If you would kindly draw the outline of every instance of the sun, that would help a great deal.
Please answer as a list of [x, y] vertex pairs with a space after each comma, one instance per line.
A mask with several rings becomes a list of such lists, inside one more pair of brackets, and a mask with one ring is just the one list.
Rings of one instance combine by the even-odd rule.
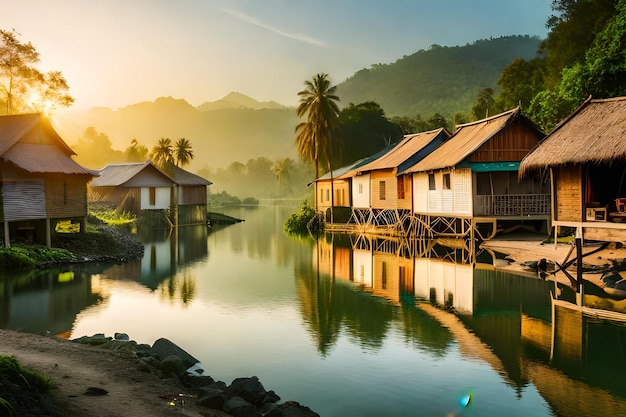
[[27, 108], [35, 112], [42, 113], [49, 116], [55, 107], [54, 102], [42, 95], [39, 91], [33, 90], [26, 96], [25, 101]]

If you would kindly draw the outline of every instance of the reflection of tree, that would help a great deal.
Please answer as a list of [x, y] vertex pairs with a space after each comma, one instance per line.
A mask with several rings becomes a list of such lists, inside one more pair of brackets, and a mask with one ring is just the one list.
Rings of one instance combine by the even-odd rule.
[[342, 327], [365, 348], [377, 349], [381, 347], [395, 314], [393, 306], [365, 292], [356, 290], [351, 286], [337, 282], [326, 274], [320, 275], [308, 265], [301, 265], [295, 270], [297, 294], [300, 300], [303, 317], [317, 343], [318, 350], [324, 357], [336, 342]]
[[402, 304], [401, 307], [402, 312], [401, 319], [403, 324], [402, 329], [406, 343], [411, 343], [415, 348], [433, 355], [439, 358], [444, 356], [449, 346], [453, 340], [453, 338], [449, 330], [433, 319], [421, 310], [416, 309], [414, 305]]

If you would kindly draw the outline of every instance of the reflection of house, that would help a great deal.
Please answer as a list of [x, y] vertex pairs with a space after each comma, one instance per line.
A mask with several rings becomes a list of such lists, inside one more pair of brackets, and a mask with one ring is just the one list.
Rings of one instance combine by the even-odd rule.
[[433, 225], [433, 218], [465, 219], [469, 222], [460, 227], [461, 222], [448, 222], [454, 226], [440, 232], [462, 235], [475, 228], [476, 218], [493, 224], [497, 220], [547, 220], [549, 213], [549, 190], [542, 182], [534, 178], [518, 181], [519, 161], [538, 144], [543, 135], [517, 108], [489, 118], [458, 126], [450, 139], [406, 172], [413, 172], [413, 205], [416, 215], [422, 219], [422, 224]]
[[394, 302], [399, 303], [403, 295], [413, 295], [413, 263], [412, 259], [402, 257], [394, 253], [375, 251], [373, 254], [373, 279], [372, 290], [375, 295], [382, 297]]
[[[212, 182], [175, 166], [171, 167], [172, 171], [168, 174], [158, 169], [155, 165], [148, 161], [144, 163], [111, 164], [104, 167], [99, 171], [100, 176], [90, 184], [89, 201], [93, 203], [101, 203], [119, 210], [127, 211], [137, 215], [142, 210], [164, 210], [169, 208], [174, 200], [178, 202], [179, 214], [179, 224], [206, 223], [207, 186]], [[176, 194], [171, 194], [177, 189]]]
[[451, 307], [464, 314], [472, 314], [474, 309], [473, 290], [474, 292], [474, 268], [472, 264], [453, 263], [438, 259], [419, 258], [415, 258], [415, 296], [426, 299], [436, 303], [442, 306]]
[[324, 273], [333, 278], [349, 281], [351, 280], [351, 268], [352, 264], [350, 248], [341, 246], [332, 241], [328, 241], [324, 239], [320, 239], [315, 247], [317, 254], [315, 258], [320, 272]]
[[615, 223], [626, 216], [622, 205], [616, 205], [616, 199], [626, 197], [625, 165], [626, 155], [626, 97], [602, 100], [588, 100], [557, 126], [539, 146], [523, 160], [520, 166], [520, 174], [525, 175], [539, 171], [550, 171], [553, 189], [552, 208], [552, 222], [557, 228], [565, 226], [579, 228], [585, 239], [592, 239], [626, 241], [626, 224]]
[[12, 237], [23, 238], [50, 246], [52, 233], [57, 221], [68, 219], [79, 222], [83, 231], [87, 212], [87, 183], [95, 173], [74, 162], [71, 157], [75, 154], [55, 131], [48, 120], [40, 114], [0, 116], [0, 171], [2, 192], [1, 197], [2, 201], [0, 215], [4, 225], [4, 243], [8, 248]]

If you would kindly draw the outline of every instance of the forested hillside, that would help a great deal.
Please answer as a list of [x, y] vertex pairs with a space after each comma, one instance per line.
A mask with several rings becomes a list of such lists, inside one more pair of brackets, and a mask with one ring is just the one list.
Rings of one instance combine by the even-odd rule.
[[343, 104], [371, 101], [377, 102], [385, 111], [388, 116], [412, 116], [419, 114], [427, 116], [437, 113], [450, 118], [455, 112], [469, 112], [474, 104], [480, 90], [489, 87], [498, 92], [497, 81], [503, 69], [517, 58], [529, 59], [535, 57], [540, 41], [538, 37], [520, 36], [511, 36], [484, 40], [479, 40], [467, 45], [450, 47], [435, 45], [402, 58], [391, 64], [377, 64], [368, 69], [361, 70], [344, 82], [338, 85], [338, 94]]

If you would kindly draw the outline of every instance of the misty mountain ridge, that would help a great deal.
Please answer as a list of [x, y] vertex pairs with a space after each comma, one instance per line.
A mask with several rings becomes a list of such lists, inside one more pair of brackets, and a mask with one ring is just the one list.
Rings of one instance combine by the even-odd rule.
[[[96, 131], [108, 135], [115, 149], [125, 150], [133, 139], [151, 149], [160, 138], [167, 137], [174, 141], [184, 137], [191, 142], [195, 157], [189, 167], [192, 171], [207, 166], [213, 169], [226, 167], [235, 161], [244, 163], [251, 159], [263, 156], [273, 160], [286, 157], [297, 158], [294, 131], [298, 121], [294, 107], [287, 107], [273, 101], [260, 102], [239, 92], [232, 92], [213, 102], [208, 101], [196, 107], [183, 99], [162, 96], [151, 102], [139, 102], [116, 110], [100, 107], [82, 111], [67, 111], [57, 117], [55, 127], [70, 146], [81, 138], [88, 127], [94, 127]], [[396, 115], [414, 117], [417, 113], [427, 118], [437, 112], [449, 118], [456, 112], [469, 112], [480, 90], [489, 86], [498, 92], [497, 81], [502, 70], [518, 56], [528, 60], [535, 55], [540, 39], [527, 36], [511, 36], [487, 40], [480, 40], [464, 46], [449, 47], [436, 45], [427, 50], [421, 50], [389, 64], [374, 64], [371, 68], [358, 71], [345, 81], [337, 85], [337, 93], [341, 100], [340, 106], [375, 101], [382, 107], [388, 117]]]

